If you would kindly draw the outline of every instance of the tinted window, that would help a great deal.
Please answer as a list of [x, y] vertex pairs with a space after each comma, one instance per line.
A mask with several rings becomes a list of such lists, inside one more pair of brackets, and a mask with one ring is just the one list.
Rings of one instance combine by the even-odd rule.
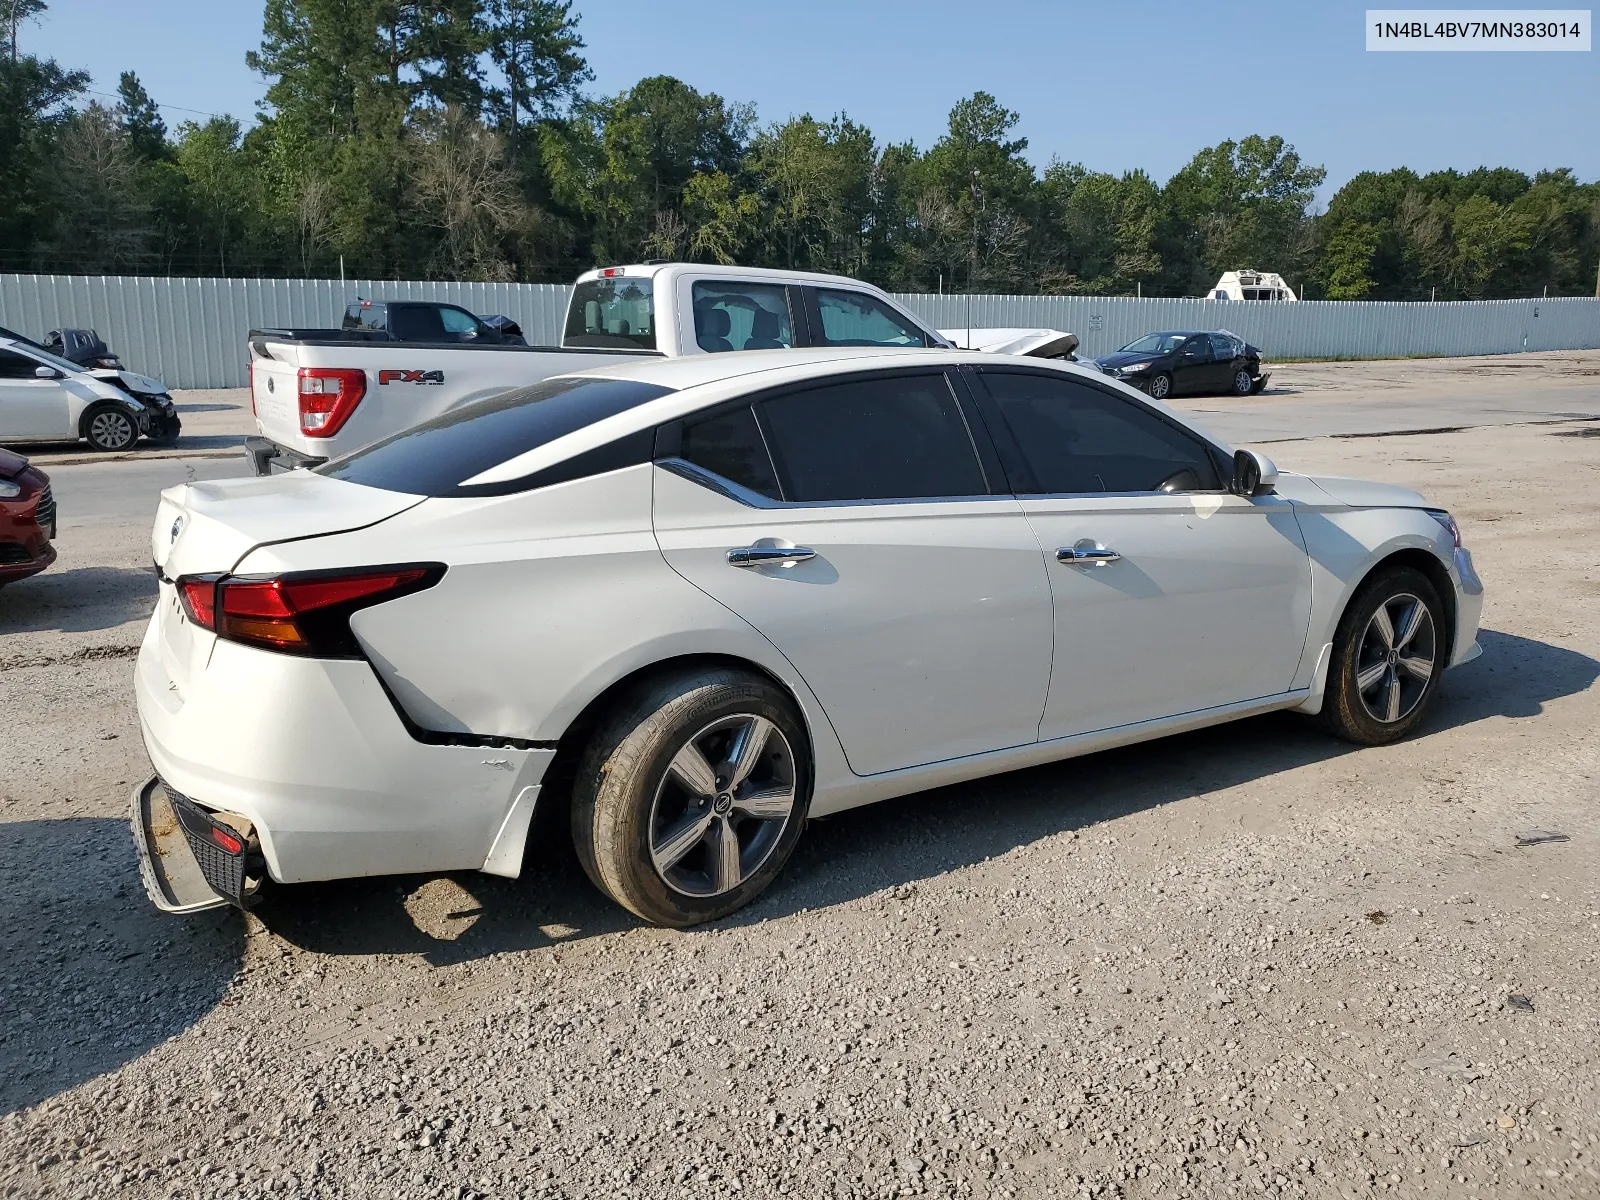
[[1208, 335], [1198, 335], [1188, 339], [1180, 348], [1180, 354], [1195, 359], [1203, 361], [1210, 361], [1212, 356], [1210, 341]]
[[781, 497], [770, 458], [752, 410], [746, 407], [684, 427], [679, 457], [755, 492], [776, 499]]
[[1234, 339], [1225, 334], [1210, 334], [1209, 338], [1216, 358], [1220, 360], [1230, 360], [1238, 353], [1237, 344]]
[[982, 378], [1033, 479], [1036, 492], [1079, 494], [1131, 492], [1218, 490], [1220, 486], [1211, 457], [1199, 440], [1135, 404], [1075, 381], [1030, 374], [983, 371]]
[[[671, 389], [632, 380], [555, 378], [457, 409], [315, 469], [320, 473], [359, 484], [393, 491], [434, 496], [468, 496], [505, 494], [541, 485], [537, 477], [462, 488], [462, 481], [574, 431], [668, 393]], [[649, 458], [649, 437], [639, 462]], [[621, 462], [596, 469], [612, 469]]]
[[758, 408], [779, 470], [785, 500], [800, 502], [983, 495], [988, 489], [963, 417], [942, 374], [927, 375], [861, 380], [809, 389], [761, 403]]
[[35, 377], [36, 371], [41, 364], [34, 360], [4, 349], [0, 349], [0, 379], [31, 379]]
[[620, 276], [579, 282], [575, 287], [569, 308], [562, 344], [571, 347], [638, 349], [656, 349], [656, 339], [653, 309], [653, 284], [650, 278], [628, 278]]
[[816, 294], [822, 330], [820, 344], [838, 346], [926, 346], [930, 342], [922, 330], [874, 297], [860, 292], [818, 289]]
[[708, 352], [786, 348], [793, 347], [794, 341], [786, 288], [780, 285], [711, 281], [693, 283], [691, 295], [697, 345]]
[[439, 310], [431, 306], [396, 304], [390, 304], [387, 312], [388, 328], [391, 336], [400, 341], [419, 342], [442, 342], [445, 338], [445, 331]]

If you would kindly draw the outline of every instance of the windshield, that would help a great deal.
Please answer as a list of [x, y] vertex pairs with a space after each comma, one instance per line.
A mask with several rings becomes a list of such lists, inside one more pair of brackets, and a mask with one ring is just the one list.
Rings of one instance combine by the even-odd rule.
[[1189, 335], [1185, 333], [1158, 333], [1147, 335], [1123, 347], [1121, 352], [1156, 355], [1169, 353], [1176, 349]]
[[567, 347], [638, 349], [653, 350], [657, 347], [653, 308], [653, 281], [649, 278], [614, 277], [580, 282], [575, 286], [571, 300], [562, 344]]
[[86, 369], [83, 365], [58, 356], [30, 344], [13, 343], [13, 349], [19, 353], [69, 373], [84, 373]]
[[320, 474], [384, 490], [431, 496], [475, 496], [508, 494], [538, 486], [531, 478], [462, 487], [463, 482], [549, 442], [668, 393], [671, 389], [636, 381], [568, 376], [549, 379], [453, 410], [346, 456], [314, 468]]

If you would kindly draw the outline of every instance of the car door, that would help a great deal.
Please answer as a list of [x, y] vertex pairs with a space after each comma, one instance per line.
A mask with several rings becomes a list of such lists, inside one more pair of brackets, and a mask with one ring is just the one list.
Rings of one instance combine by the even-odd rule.
[[0, 443], [10, 440], [69, 440], [78, 436], [70, 420], [70, 397], [64, 378], [38, 378], [37, 371], [44, 363], [10, 349], [0, 348]]
[[1246, 365], [1242, 352], [1242, 344], [1227, 334], [1221, 333], [1208, 334], [1217, 367], [1217, 390], [1227, 392], [1235, 391], [1233, 378], [1236, 371]]
[[986, 367], [972, 372], [984, 392], [983, 410], [1022, 505], [1046, 554], [1054, 601], [1054, 670], [1040, 738], [1058, 738], [1253, 700], [1287, 691], [1302, 658], [1310, 613], [1312, 572], [1292, 506], [1274, 496], [1241, 498], [1223, 490], [1221, 453], [1161, 413], [1112, 391], [1058, 375]]
[[902, 369], [811, 384], [741, 403], [664, 432], [655, 475], [654, 524], [663, 554], [675, 570], [754, 626], [785, 655], [821, 702], [856, 774], [865, 775], [1035, 742], [1049, 684], [1052, 611], [1049, 583], [1034, 534], [1015, 497], [1003, 493], [997, 464], [984, 469], [969, 426], [970, 407], [959, 402], [944, 371]]
[[1217, 383], [1217, 367], [1208, 336], [1203, 334], [1189, 337], [1179, 347], [1175, 356], [1173, 387], [1174, 394], [1196, 394], [1215, 390]]

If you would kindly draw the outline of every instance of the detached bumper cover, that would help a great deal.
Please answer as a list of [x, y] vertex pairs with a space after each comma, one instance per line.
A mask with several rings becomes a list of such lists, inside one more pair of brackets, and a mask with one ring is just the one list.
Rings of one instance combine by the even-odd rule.
[[[193, 913], [221, 907], [230, 901], [210, 883], [195, 856], [190, 839], [169, 794], [158, 778], [153, 777], [134, 791], [131, 803], [130, 820], [134, 843], [139, 856], [141, 878], [149, 899], [162, 911], [179, 914]], [[242, 878], [239, 893], [243, 898]]]

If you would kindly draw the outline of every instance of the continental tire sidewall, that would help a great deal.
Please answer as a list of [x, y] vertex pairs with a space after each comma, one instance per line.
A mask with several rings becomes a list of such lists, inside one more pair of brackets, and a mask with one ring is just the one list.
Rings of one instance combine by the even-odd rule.
[[[663, 926], [684, 927], [719, 918], [749, 903], [769, 885], [783, 867], [803, 831], [813, 789], [811, 744], [795, 706], [781, 689], [763, 677], [723, 668], [664, 678], [628, 696], [597, 731], [581, 763], [573, 794], [573, 837], [579, 860], [598, 887], [641, 918]], [[796, 805], [779, 841], [763, 864], [727, 894], [709, 897], [688, 896], [668, 886], [654, 868], [649, 847], [649, 820], [656, 791], [671, 761], [691, 735], [720, 718], [742, 713], [764, 716], [779, 727], [793, 751], [796, 775]]]
[[[1382, 571], [1362, 586], [1345, 612], [1335, 638], [1322, 715], [1324, 725], [1336, 735], [1361, 745], [1382, 745], [1405, 738], [1421, 723], [1435, 696], [1448, 661], [1449, 649], [1444, 607], [1435, 587], [1426, 576], [1411, 567], [1395, 567]], [[1355, 681], [1362, 639], [1379, 605], [1400, 593], [1409, 593], [1422, 599], [1434, 623], [1436, 661], [1422, 697], [1405, 717], [1393, 724], [1379, 721], [1367, 712]]]

